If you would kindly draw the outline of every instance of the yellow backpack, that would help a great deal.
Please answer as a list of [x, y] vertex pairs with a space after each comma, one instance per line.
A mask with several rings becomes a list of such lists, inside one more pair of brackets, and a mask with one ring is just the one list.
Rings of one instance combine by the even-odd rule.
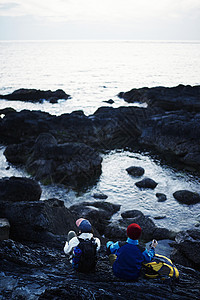
[[145, 277], [150, 278], [160, 278], [163, 280], [167, 279], [168, 278], [177, 279], [179, 276], [179, 272], [175, 265], [174, 265], [170, 259], [166, 257], [161, 255], [155, 254], [154, 258], [153, 259], [150, 263], [147, 263], [143, 264]]

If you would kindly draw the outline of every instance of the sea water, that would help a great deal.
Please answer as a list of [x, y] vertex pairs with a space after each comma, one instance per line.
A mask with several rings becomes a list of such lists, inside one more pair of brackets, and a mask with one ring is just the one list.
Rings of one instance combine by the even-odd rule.
[[[56, 104], [51, 104], [45, 101], [41, 103], [28, 103], [17, 101], [0, 100], [0, 109], [7, 107], [12, 107], [19, 111], [24, 109], [45, 111], [58, 116], [63, 113], [69, 113], [75, 110], [83, 110], [86, 115], [93, 114], [100, 106], [111, 106], [103, 101], [114, 99], [113, 107], [126, 106], [131, 105], [118, 98], [117, 94], [122, 91], [127, 91], [133, 88], [161, 86], [171, 87], [180, 84], [200, 85], [200, 41], [0, 41], [0, 94], [6, 94], [20, 88], [33, 88], [45, 90], [63, 89], [66, 93], [71, 95], [71, 99], [61, 100]], [[43, 186], [42, 199], [54, 197], [65, 201], [66, 206], [83, 201], [95, 201], [91, 195], [95, 192], [102, 192], [109, 196], [107, 201], [121, 205], [120, 212], [113, 217], [118, 218], [121, 212], [130, 209], [137, 209], [152, 217], [161, 217], [160, 221], [155, 219], [156, 225], [179, 229], [187, 229], [200, 223], [200, 213], [198, 214], [200, 204], [190, 205], [179, 204], [173, 197], [174, 192], [181, 189], [187, 189], [199, 193], [199, 178], [193, 174], [184, 172], [162, 164], [148, 153], [133, 153], [129, 151], [116, 150], [103, 155], [102, 174], [95, 186], [80, 194], [59, 185]], [[133, 165], [142, 166], [145, 170], [145, 175], [155, 180], [158, 184], [155, 190], [141, 190], [136, 187], [135, 182], [139, 180], [132, 177], [126, 172], [126, 168]], [[9, 167], [3, 154], [5, 148], [3, 145], [0, 150], [0, 177], [11, 176], [30, 176], [21, 169], [14, 166]], [[168, 199], [164, 202], [158, 202], [155, 193], [165, 193]]]

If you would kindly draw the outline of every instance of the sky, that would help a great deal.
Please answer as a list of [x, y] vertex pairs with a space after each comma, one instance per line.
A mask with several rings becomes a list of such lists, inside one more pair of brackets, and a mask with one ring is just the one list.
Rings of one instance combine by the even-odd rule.
[[200, 40], [200, 0], [9, 0], [0, 0], [0, 40], [61, 40], [72, 39], [131, 40]]

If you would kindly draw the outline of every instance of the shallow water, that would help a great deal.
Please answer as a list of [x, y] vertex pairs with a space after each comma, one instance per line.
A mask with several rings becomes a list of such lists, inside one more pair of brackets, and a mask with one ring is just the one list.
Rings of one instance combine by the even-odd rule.
[[[159, 161], [156, 161], [147, 154], [132, 153], [128, 151], [112, 151], [108, 154], [102, 155], [103, 159], [102, 168], [102, 173], [96, 185], [82, 194], [78, 194], [62, 186], [55, 185], [45, 186], [41, 184], [42, 190], [42, 194], [41, 199], [47, 199], [55, 197], [64, 201], [67, 207], [83, 201], [98, 201], [92, 195], [96, 192], [100, 192], [105, 194], [109, 197], [105, 201], [121, 205], [120, 211], [114, 215], [114, 219], [120, 217], [121, 212], [132, 209], [136, 209], [141, 211], [146, 215], [153, 217], [163, 216], [165, 218], [153, 221], [159, 226], [175, 230], [181, 230], [189, 228], [200, 222], [200, 204], [188, 205], [178, 203], [172, 195], [176, 190], [187, 189], [195, 192], [199, 192], [199, 179], [188, 173], [176, 170], [165, 165], [160, 165]], [[29, 176], [20, 169], [12, 166], [7, 170], [8, 164], [2, 153], [5, 147], [1, 147], [0, 154], [0, 171], [3, 177], [8, 176]], [[158, 184], [154, 190], [148, 189], [141, 189], [136, 186], [135, 183], [145, 177], [149, 177], [155, 180]], [[128, 174], [126, 168], [133, 166], [142, 166], [145, 170], [145, 174], [141, 177], [135, 178]], [[167, 198], [166, 202], [158, 202], [156, 195], [157, 192], [166, 194]]]
[[[86, 115], [93, 114], [96, 109], [101, 106], [110, 105], [102, 102], [111, 98], [116, 102], [111, 107], [125, 106], [130, 105], [115, 95], [122, 91], [127, 91], [133, 88], [160, 86], [174, 86], [180, 84], [200, 85], [200, 63], [199, 59], [200, 47], [200, 41], [84, 41], [0, 41], [0, 63], [1, 67], [0, 74], [0, 94], [6, 94], [20, 88], [35, 88], [45, 90], [62, 89], [73, 97], [66, 101], [61, 100], [56, 105], [45, 102], [41, 104], [12, 101], [0, 100], [0, 109], [10, 106], [19, 111], [23, 109], [46, 111], [55, 115], [82, 109]], [[191, 174], [176, 170], [165, 165], [154, 159], [147, 153], [140, 154], [127, 151], [113, 151], [108, 154], [103, 155], [102, 174], [95, 187], [80, 195], [61, 186], [54, 185], [48, 186], [42, 186], [42, 199], [54, 197], [65, 201], [66, 206], [83, 201], [96, 201], [91, 195], [96, 191], [100, 191], [108, 195], [107, 201], [121, 205], [121, 211], [113, 217], [118, 218], [122, 211], [133, 209], [138, 209], [150, 216], [165, 216], [165, 218], [154, 222], [158, 225], [173, 229], [186, 229], [196, 224], [200, 219], [200, 204], [190, 205], [179, 204], [173, 197], [173, 192], [183, 189], [199, 192], [199, 178]], [[145, 175], [155, 180], [158, 184], [155, 190], [141, 190], [135, 186], [135, 182], [141, 179], [132, 177], [126, 172], [126, 168], [132, 165], [140, 166], [145, 169]], [[0, 150], [0, 177], [11, 176], [30, 176], [14, 166], [9, 166], [3, 154], [4, 146]], [[166, 193], [167, 197], [166, 202], [157, 202], [156, 192]]]

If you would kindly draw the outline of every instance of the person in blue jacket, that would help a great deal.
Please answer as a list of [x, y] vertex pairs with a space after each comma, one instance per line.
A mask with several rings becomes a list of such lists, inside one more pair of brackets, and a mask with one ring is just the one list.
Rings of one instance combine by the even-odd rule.
[[107, 252], [109, 256], [109, 260], [112, 266], [113, 274], [120, 279], [133, 281], [138, 279], [143, 262], [146, 263], [150, 262], [153, 258], [155, 254], [155, 248], [158, 243], [154, 239], [149, 250], [145, 249], [146, 248], [140, 246], [138, 240], [141, 234], [142, 230], [140, 226], [135, 223], [131, 223], [127, 228], [127, 234], [128, 238], [127, 238], [126, 242], [117, 242], [115, 243], [111, 241], [107, 242], [106, 246], [107, 248]]

